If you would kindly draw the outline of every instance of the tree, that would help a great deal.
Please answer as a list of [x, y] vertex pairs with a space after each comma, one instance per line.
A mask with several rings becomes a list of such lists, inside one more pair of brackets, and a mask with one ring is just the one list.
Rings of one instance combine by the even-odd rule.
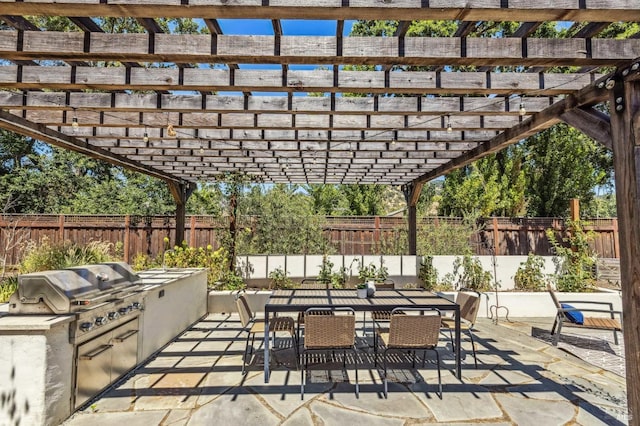
[[323, 215], [314, 214], [312, 198], [300, 191], [298, 187], [281, 184], [276, 184], [268, 189], [258, 185], [252, 185], [239, 202], [241, 212], [245, 215], [250, 215], [256, 219], [250, 228], [245, 229], [241, 232], [239, 252], [250, 254], [262, 254], [266, 253], [283, 254], [299, 253], [310, 254], [321, 254], [333, 251], [322, 233]]
[[368, 184], [366, 185], [341, 185], [340, 188], [348, 202], [348, 211], [350, 215], [379, 215], [383, 213], [382, 208], [382, 198], [385, 188], [383, 185], [374, 185]]
[[525, 143], [526, 157], [524, 168], [528, 179], [527, 196], [529, 203], [528, 213], [533, 216], [550, 217], [566, 216], [568, 212], [569, 200], [577, 197], [585, 208], [590, 209], [595, 200], [595, 187], [612, 184], [612, 153], [580, 132], [564, 124], [559, 124], [527, 139]]
[[502, 215], [507, 216], [516, 216], [525, 214], [525, 174], [522, 168], [522, 154], [518, 147], [510, 147], [500, 153], [486, 157], [468, 166], [452, 172], [445, 177], [441, 201], [438, 209], [440, 215], [463, 216], [474, 214], [482, 216]]
[[308, 194], [312, 201], [313, 211], [315, 214], [326, 215], [343, 215], [347, 214], [348, 208], [348, 201], [345, 194], [341, 190], [339, 185], [308, 184], [310, 185], [303, 185], [302, 189]]

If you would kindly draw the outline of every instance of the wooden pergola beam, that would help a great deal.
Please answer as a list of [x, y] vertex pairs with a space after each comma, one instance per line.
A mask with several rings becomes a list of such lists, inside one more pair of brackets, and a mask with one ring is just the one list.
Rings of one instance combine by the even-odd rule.
[[612, 149], [611, 127], [610, 122], [610, 117], [606, 114], [593, 108], [577, 108], [565, 112], [560, 116], [561, 120], [585, 134], [603, 145], [610, 150]]
[[177, 34], [146, 34], [128, 33], [124, 34], [24, 31], [0, 31], [0, 56], [10, 60], [55, 59], [69, 61], [127, 61], [193, 63], [202, 63], [319, 64], [389, 65], [398, 64], [420, 66], [434, 65], [517, 66], [559, 66], [614, 65], [626, 60], [632, 60], [640, 49], [640, 39], [578, 39], [498, 38], [422, 37], [346, 37], [341, 42], [342, 49], [338, 53], [338, 38], [334, 36], [264, 36]]
[[534, 74], [510, 72], [464, 72], [454, 73], [442, 71], [391, 71], [386, 76], [384, 71], [310, 70], [287, 70], [219, 69], [136, 68], [112, 67], [23, 66], [6, 65], [0, 67], [0, 85], [6, 88], [25, 90], [35, 89], [68, 90], [136, 90], [140, 91], [157, 90], [196, 91], [261, 91], [299, 93], [310, 92], [345, 92], [375, 94], [395, 93], [423, 95], [428, 94], [497, 95], [525, 94], [532, 97], [559, 95], [577, 91], [601, 76], [597, 74], [566, 74], [552, 73]]
[[[332, 102], [328, 97], [314, 97], [254, 96], [247, 97], [220, 95], [174, 95], [152, 94], [102, 93], [71, 93], [67, 96], [66, 92], [28, 92], [0, 91], [0, 108], [21, 111], [70, 111], [74, 109], [80, 114], [87, 114], [103, 112], [116, 113], [139, 113], [143, 114], [139, 124], [156, 122], [167, 124], [167, 119], [178, 120], [177, 113], [254, 113], [326, 115], [362, 115], [413, 116], [449, 114], [453, 116], [496, 115], [512, 116], [519, 115], [520, 97], [497, 96], [492, 98], [472, 96], [452, 96], [435, 98], [423, 96], [411, 97], [388, 97], [384, 96], [356, 97], [338, 97]], [[526, 98], [527, 111], [531, 113], [541, 111], [561, 98], [540, 96]]]
[[640, 5], [633, 0], [600, 0], [596, 2], [561, 2], [546, 0], [535, 2], [521, 2], [515, 7], [507, 2], [488, 2], [484, 0], [432, 0], [425, 6], [424, 0], [405, 0], [401, 2], [379, 2], [374, 5], [360, 3], [352, 6], [348, 3], [343, 6], [334, 0], [299, 0], [288, 3], [279, 3], [273, 6], [252, 0], [236, 0], [232, 2], [190, 1], [188, 8], [182, 6], [180, 1], [136, 1], [109, 3], [84, 0], [66, 2], [2, 0], [3, 13], [15, 15], [59, 15], [76, 16], [80, 11], [83, 15], [113, 17], [161, 17], [270, 19], [307, 19], [312, 16], [316, 19], [328, 20], [347, 19], [381, 19], [381, 14], [388, 20], [431, 20], [506, 21], [600, 21], [617, 22], [640, 21]]

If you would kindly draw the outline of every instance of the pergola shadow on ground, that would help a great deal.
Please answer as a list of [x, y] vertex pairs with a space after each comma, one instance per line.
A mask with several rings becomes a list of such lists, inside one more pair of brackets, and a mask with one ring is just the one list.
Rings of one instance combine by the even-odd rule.
[[[499, 424], [562, 424], [566, 423], [620, 425], [628, 423], [624, 379], [511, 328], [481, 320], [477, 328], [478, 369], [474, 368], [470, 351], [465, 351], [462, 381], [455, 378], [453, 354], [447, 346], [448, 339], [443, 335], [439, 349], [442, 360], [443, 398], [438, 397], [435, 358], [428, 356], [424, 368], [419, 361], [413, 369], [409, 358], [394, 366], [390, 372], [389, 397], [384, 399], [379, 369], [374, 367], [370, 336], [358, 338], [360, 395], [357, 399], [354, 392], [354, 370], [350, 358], [345, 371], [340, 360], [328, 366], [315, 365], [311, 371], [311, 380], [305, 387], [305, 399], [300, 398], [300, 371], [295, 368], [295, 355], [289, 339], [278, 339], [274, 367], [269, 385], [264, 383], [261, 361], [261, 351], [257, 351], [246, 376], [241, 375], [244, 335], [237, 315], [212, 314], [189, 329], [114, 388], [106, 392], [66, 422], [67, 426], [89, 424], [113, 424], [131, 421], [161, 424], [313, 424], [314, 419], [325, 424], [376, 422], [402, 423], [408, 421], [472, 424], [491, 422]], [[469, 341], [464, 341], [463, 348], [469, 350]]]

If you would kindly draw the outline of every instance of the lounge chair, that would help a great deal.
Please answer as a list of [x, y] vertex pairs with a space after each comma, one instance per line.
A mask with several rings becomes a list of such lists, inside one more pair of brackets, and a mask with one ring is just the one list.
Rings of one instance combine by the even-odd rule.
[[[613, 304], [609, 302], [558, 300], [552, 287], [547, 284], [547, 288], [556, 307], [557, 311], [556, 317], [550, 334], [554, 336], [553, 345], [557, 346], [563, 325], [568, 326], [587, 329], [609, 330], [613, 331], [614, 341], [617, 346], [619, 344], [617, 334], [618, 331], [622, 331], [622, 312], [613, 310]], [[578, 308], [568, 304], [581, 305], [605, 305], [609, 309], [602, 309]], [[607, 313], [609, 317], [603, 316], [595, 317], [583, 316], [581, 312]], [[615, 318], [616, 313], [621, 320]]]

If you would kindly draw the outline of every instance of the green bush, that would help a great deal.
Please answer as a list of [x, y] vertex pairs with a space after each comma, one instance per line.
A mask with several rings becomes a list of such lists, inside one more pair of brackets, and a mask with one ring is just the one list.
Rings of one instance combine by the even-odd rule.
[[549, 229], [546, 232], [547, 237], [552, 246], [554, 251], [557, 256], [554, 260], [556, 264], [556, 287], [559, 292], [584, 292], [593, 291], [595, 287], [594, 266], [595, 268], [596, 257], [589, 245], [594, 238], [595, 233], [584, 231], [584, 221], [568, 221], [567, 225], [570, 230], [567, 237], [558, 240], [553, 230]]
[[29, 241], [24, 251], [24, 255], [19, 265], [19, 273], [23, 274], [28, 273], [49, 270], [55, 270], [75, 266], [113, 261], [117, 259], [112, 255], [113, 246], [110, 242], [92, 241], [85, 246], [68, 241], [56, 244], [51, 244], [47, 238], [43, 238], [40, 244], [33, 241]]
[[269, 288], [270, 289], [274, 288], [279, 289], [292, 288], [293, 284], [292, 280], [289, 278], [288, 273], [279, 267], [269, 273], [269, 277], [271, 281]]
[[4, 303], [8, 301], [11, 295], [17, 290], [18, 284], [17, 277], [6, 277], [0, 284], [0, 303]]
[[[176, 268], [208, 268], [207, 281], [209, 287], [215, 287], [218, 289], [237, 289], [238, 283], [236, 278], [243, 279], [235, 274], [230, 272], [226, 252], [222, 247], [215, 251], [211, 245], [196, 248], [187, 246], [185, 242], [180, 246], [176, 246], [171, 250], [169, 250], [164, 253], [162, 265], [165, 267]], [[227, 284], [234, 288], [226, 288]]]
[[372, 262], [368, 266], [360, 265], [359, 266], [358, 274], [360, 282], [366, 282], [370, 280], [381, 283], [385, 281], [389, 276], [387, 267], [382, 263], [378, 269]]
[[546, 291], [545, 278], [543, 273], [544, 261], [542, 257], [530, 253], [526, 261], [521, 263], [514, 277], [514, 286], [515, 290], [524, 291]]
[[433, 267], [433, 256], [424, 256], [421, 260], [419, 272], [418, 277], [423, 283], [423, 288], [427, 290], [432, 291], [438, 286], [438, 274], [437, 270]]
[[478, 258], [466, 255], [463, 258], [457, 257], [455, 258], [453, 266], [453, 274], [448, 277], [445, 277], [445, 282], [451, 284], [456, 276], [458, 281], [454, 284], [456, 289], [465, 288], [481, 292], [492, 290], [492, 276], [490, 272], [483, 270], [482, 266]]

